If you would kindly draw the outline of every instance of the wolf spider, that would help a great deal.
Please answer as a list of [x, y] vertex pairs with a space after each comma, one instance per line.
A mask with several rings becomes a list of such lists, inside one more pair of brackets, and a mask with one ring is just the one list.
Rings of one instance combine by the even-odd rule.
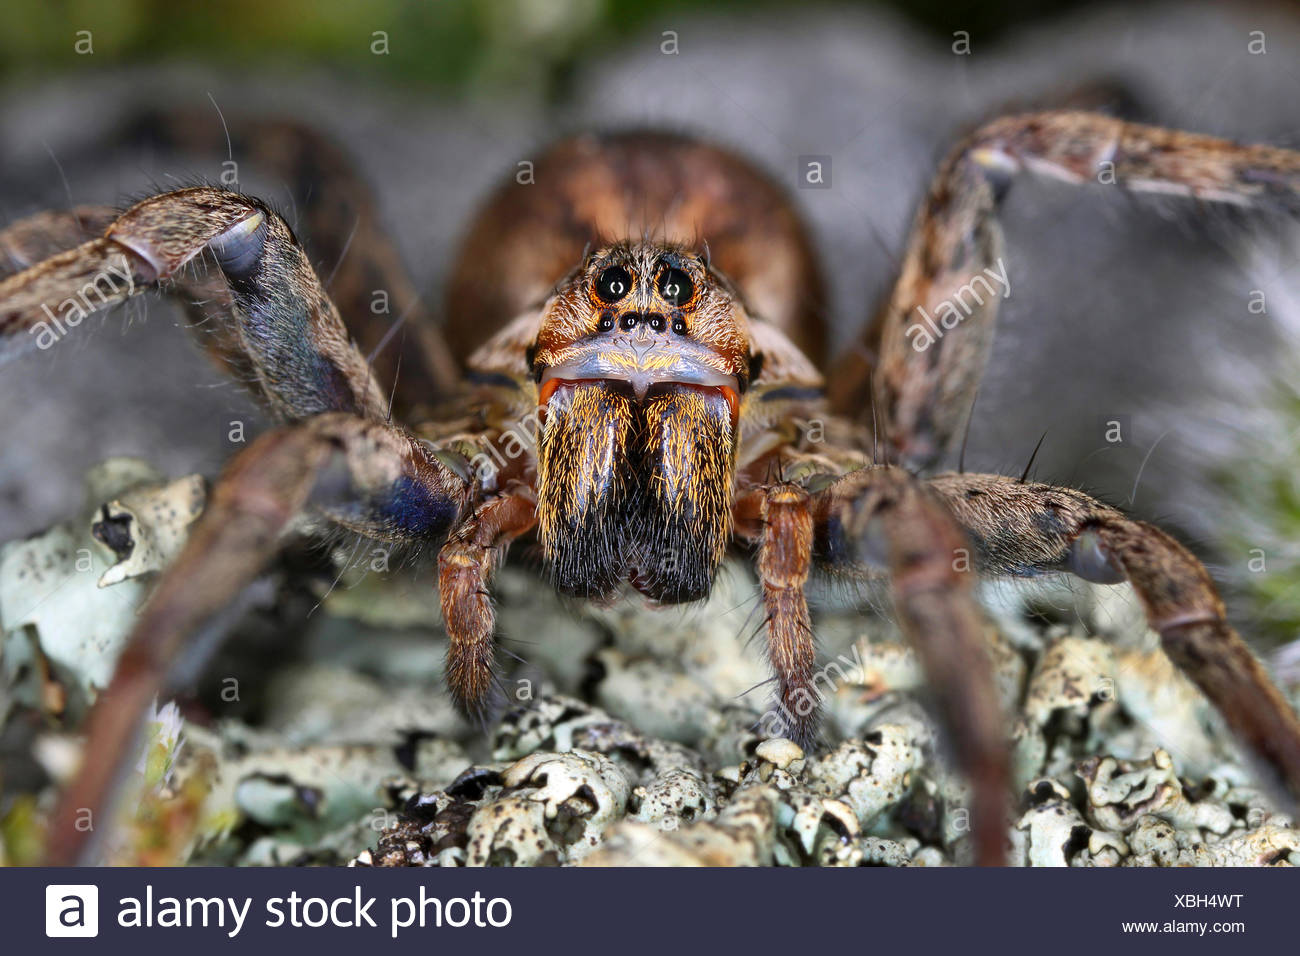
[[[143, 609], [111, 682], [90, 714], [84, 762], [52, 818], [48, 860], [72, 863], [86, 851], [76, 810], [105, 807], [143, 713], [186, 644], [274, 557], [290, 520], [306, 509], [345, 529], [395, 544], [438, 545], [438, 588], [448, 640], [447, 685], [466, 714], [487, 716], [494, 697], [492, 574], [515, 539], [534, 533], [558, 592], [605, 602], [630, 587], [658, 605], [706, 597], [725, 553], [737, 543], [754, 546], [780, 725], [763, 728], [811, 746], [817, 739], [814, 637], [804, 588], [815, 566], [839, 575], [886, 575], [898, 620], [922, 659], [962, 766], [972, 779], [975, 860], [1002, 860], [1009, 775], [1003, 725], [966, 553], [980, 575], [1032, 576], [1066, 571], [1093, 582], [1130, 581], [1164, 647], [1295, 800], [1300, 797], [1300, 722], [1232, 627], [1206, 568], [1170, 535], [1077, 491], [1000, 475], [949, 473], [926, 477], [961, 432], [989, 352], [999, 295], [971, 296], [1003, 250], [996, 208], [1015, 174], [1024, 170], [1084, 185], [1105, 168], [1120, 186], [1248, 207], [1294, 206], [1300, 186], [1300, 153], [1140, 125], [1083, 112], [1050, 112], [1004, 118], [978, 128], [949, 152], [919, 208], [896, 284], [859, 344], [823, 379], [822, 285], [804, 226], [782, 190], [740, 156], [686, 137], [653, 133], [576, 137], [557, 144], [536, 165], [535, 184], [501, 186], [471, 226], [455, 264], [443, 327], [428, 321], [368, 208], [358, 205], [356, 246], [333, 289], [354, 322], [347, 326], [286, 222], [261, 200], [205, 185], [162, 193], [118, 213], [101, 207], [38, 215], [0, 233], [10, 273], [0, 284], [0, 339], [10, 355], [35, 339], [73, 294], [93, 287], [102, 309], [152, 287], [179, 295], [205, 333], [200, 340], [283, 422], [234, 458], [216, 484], [205, 514]], [[300, 136], [279, 152], [313, 164], [318, 189], [338, 205], [315, 230], [324, 237], [353, 211], [342, 198], [361, 189], [337, 153]], [[387, 343], [391, 330], [360, 305], [379, 276], [412, 315], [410, 340], [372, 366], [362, 346]], [[970, 313], [922, 345], [916, 323], [957, 298]], [[395, 351], [408, 357], [401, 390], [385, 391]], [[283, 134], [260, 131], [249, 138], [262, 146]]]

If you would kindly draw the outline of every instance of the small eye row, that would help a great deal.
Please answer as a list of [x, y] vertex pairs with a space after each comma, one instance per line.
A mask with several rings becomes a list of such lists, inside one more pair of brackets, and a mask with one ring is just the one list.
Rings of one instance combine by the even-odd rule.
[[[650, 313], [644, 314], [633, 312], [624, 312], [618, 319], [618, 326], [625, 331], [630, 331], [636, 328], [639, 324], [644, 323], [654, 331], [659, 332], [668, 327], [668, 320], [661, 313]], [[615, 325], [615, 319], [613, 314], [609, 312], [604, 312], [597, 324], [598, 330], [602, 332], [611, 331]], [[679, 316], [673, 319], [671, 326], [674, 333], [680, 335], [686, 335], [688, 331], [687, 324], [683, 318]]]
[[[666, 266], [659, 271], [656, 287], [660, 297], [674, 307], [678, 307], [690, 300], [694, 290], [692, 280], [683, 270], [670, 266]], [[633, 282], [632, 277], [628, 270], [620, 266], [612, 266], [602, 271], [596, 281], [596, 293], [604, 301], [612, 304], [624, 298], [631, 290]]]

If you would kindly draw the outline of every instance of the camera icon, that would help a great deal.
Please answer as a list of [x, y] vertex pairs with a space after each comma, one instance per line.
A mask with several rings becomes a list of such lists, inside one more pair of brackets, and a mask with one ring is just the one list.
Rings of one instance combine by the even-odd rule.
[[97, 937], [99, 928], [98, 915], [98, 887], [94, 885], [59, 884], [46, 886], [46, 937]]

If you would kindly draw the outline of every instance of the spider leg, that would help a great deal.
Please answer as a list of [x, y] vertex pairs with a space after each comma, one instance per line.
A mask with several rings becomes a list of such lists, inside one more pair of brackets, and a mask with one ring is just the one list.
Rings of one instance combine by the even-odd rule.
[[[216, 617], [274, 556], [290, 519], [310, 505], [355, 531], [389, 541], [427, 542], [444, 536], [466, 506], [470, 487], [421, 441], [390, 425], [334, 412], [264, 434], [231, 462], [213, 490], [209, 505], [174, 563], [164, 572], [132, 630], [108, 687], [99, 697], [88, 719], [82, 766], [62, 796], [50, 822], [46, 861], [52, 866], [86, 862], [94, 829], [111, 814], [112, 803], [135, 758], [134, 741], [151, 701], [167, 689], [170, 672], [192, 636]], [[88, 813], [94, 827], [89, 831], [82, 825]]]
[[456, 529], [438, 555], [440, 601], [444, 625], [449, 637], [446, 671], [446, 680], [457, 705], [470, 717], [486, 723], [492, 712], [495, 613], [487, 586], [493, 572], [503, 559], [510, 543], [536, 523], [536, 503], [530, 495], [508, 493], [488, 500]]
[[348, 411], [377, 419], [387, 414], [387, 398], [372, 377], [364, 356], [353, 345], [339, 315], [286, 223], [257, 200], [219, 189], [199, 187], [159, 195], [136, 204], [111, 223], [103, 235], [45, 259], [0, 281], [0, 359], [34, 346], [46, 347], [90, 315], [182, 275], [182, 268], [207, 250], [214, 256], [229, 292], [235, 331], [229, 338], [255, 372], [254, 389], [279, 417], [292, 421], [325, 411]]
[[47, 258], [102, 235], [117, 216], [117, 211], [110, 207], [96, 206], [79, 206], [69, 210], [48, 210], [21, 219], [0, 230], [0, 279], [30, 267]]
[[226, 155], [239, 158], [239, 163], [287, 185], [296, 215], [295, 227], [314, 256], [326, 286], [380, 382], [395, 383], [394, 418], [405, 421], [415, 405], [426, 405], [453, 394], [460, 378], [459, 368], [382, 222], [377, 200], [345, 149], [307, 125], [281, 118], [267, 119], [225, 112], [220, 123], [210, 109], [183, 109], [142, 114], [132, 125], [126, 146], [182, 152], [207, 157]]
[[1234, 629], [1226, 622], [1224, 606], [1206, 569], [1188, 550], [1160, 529], [1129, 517], [1077, 491], [997, 476], [944, 474], [927, 482], [971, 536], [981, 568], [986, 573], [1023, 576], [1065, 571], [1102, 584], [1129, 580], [1142, 602], [1151, 627], [1159, 634], [1167, 655], [1197, 684], [1234, 730], [1281, 782], [1293, 804], [1300, 803], [1300, 720]]
[[[257, 382], [256, 371], [239, 338], [239, 324], [233, 313], [234, 307], [229, 289], [218, 268], [182, 269], [165, 287], [182, 305], [195, 338], [211, 359], [235, 381], [248, 383]], [[81, 206], [68, 210], [45, 211], [15, 222], [0, 231], [0, 280], [100, 236], [102, 236], [120, 212], [112, 207]], [[4, 346], [0, 346], [0, 361], [4, 361]]]
[[766, 618], [768, 658], [777, 681], [776, 700], [770, 714], [774, 719], [763, 731], [774, 736], [786, 736], [808, 750], [818, 742], [820, 718], [820, 691], [814, 682], [815, 642], [804, 588], [809, 575], [813, 549], [813, 523], [808, 492], [795, 483], [782, 483], [761, 489], [760, 513], [762, 525], [757, 564]]
[[972, 828], [976, 863], [990, 866], [1004, 862], [1010, 774], [1005, 722], [986, 650], [985, 620], [974, 596], [975, 577], [958, 558], [970, 543], [941, 501], [908, 473], [895, 467], [869, 467], [849, 474], [812, 497], [816, 558], [835, 574], [882, 564], [888, 571], [895, 608], [901, 628], [916, 649], [930, 681], [941, 718], [953, 740], [953, 748], [972, 785]]
[[[383, 421], [388, 404], [287, 224], [258, 201], [218, 189], [191, 188], [146, 199], [105, 225], [103, 210], [49, 215], [12, 226], [0, 235], [0, 248], [21, 270], [0, 280], [0, 357], [57, 332], [60, 336], [90, 315], [155, 286], [199, 288], [221, 296], [211, 305], [224, 321], [223, 340], [252, 371], [254, 389], [278, 417], [301, 424], [263, 436], [232, 463], [178, 559], [160, 581], [129, 639], [111, 683], [89, 718], [85, 764], [64, 797], [52, 826], [49, 858], [70, 863], [85, 853], [86, 833], [77, 824], [85, 812], [101, 817], [120, 783], [142, 713], [161, 689], [186, 642], [260, 572], [290, 518], [309, 503], [337, 524], [383, 540], [418, 543], [439, 542], [458, 521], [475, 491], [469, 462], [453, 451], [438, 450]], [[211, 255], [220, 271], [196, 281], [183, 268], [201, 255]], [[55, 247], [77, 242], [101, 226], [104, 233], [59, 252]]]
[[1048, 112], [1002, 118], [981, 127], [961, 142], [944, 159], [915, 218], [901, 270], [890, 295], [867, 329], [860, 349], [848, 352], [832, 378], [831, 400], [835, 410], [859, 417], [873, 401], [898, 458], [917, 466], [930, 466], [947, 452], [969, 410], [989, 354], [1000, 300], [1009, 287], [1001, 259], [1003, 242], [995, 211], [1013, 176], [1024, 170], [1076, 184], [1106, 182], [1137, 191], [1177, 195], [1253, 208], [1300, 209], [1300, 152], [1266, 146], [1245, 146], [1219, 138], [1130, 123], [1104, 115], [1078, 112]]

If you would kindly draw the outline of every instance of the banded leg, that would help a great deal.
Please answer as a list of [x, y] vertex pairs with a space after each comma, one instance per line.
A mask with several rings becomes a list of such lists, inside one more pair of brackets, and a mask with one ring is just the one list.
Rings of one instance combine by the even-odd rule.
[[338, 313], [284, 221], [256, 200], [222, 190], [200, 187], [159, 195], [136, 204], [109, 225], [104, 235], [52, 256], [0, 281], [0, 359], [56, 339], [90, 315], [183, 275], [182, 269], [208, 249], [216, 260], [234, 306], [235, 332], [228, 337], [254, 371], [253, 389], [279, 417], [292, 421], [325, 411], [347, 411], [378, 419], [387, 415], [387, 400], [371, 375], [364, 357], [352, 344]]
[[391, 541], [438, 541], [465, 510], [469, 487], [428, 450], [428, 445], [391, 426], [345, 414], [330, 414], [264, 434], [233, 460], [215, 487], [209, 505], [174, 563], [162, 576], [129, 637], [114, 674], [88, 718], [82, 766], [62, 796], [51, 820], [46, 860], [51, 866], [85, 863], [92, 834], [79, 825], [88, 811], [96, 825], [111, 817], [113, 800], [134, 759], [136, 734], [150, 702], [166, 689], [169, 674], [189, 639], [226, 607], [278, 551], [280, 536], [291, 518], [309, 504], [360, 533]]
[[882, 564], [888, 571], [895, 610], [902, 630], [916, 650], [930, 682], [941, 719], [953, 741], [953, 750], [972, 784], [972, 826], [976, 863], [993, 866], [1004, 862], [1010, 776], [1006, 726], [986, 649], [985, 621], [974, 595], [975, 577], [959, 559], [970, 542], [939, 499], [905, 471], [891, 467], [871, 467], [849, 474], [814, 497], [818, 558], [834, 574]]
[[837, 411], [860, 416], [873, 400], [887, 437], [902, 460], [917, 466], [933, 465], [949, 448], [968, 413], [989, 354], [1000, 299], [1008, 287], [996, 208], [1013, 175], [1024, 170], [1076, 184], [1102, 182], [1142, 192], [1173, 194], [1246, 207], [1300, 210], [1300, 152], [1265, 146], [1243, 146], [1224, 139], [1129, 123], [1096, 113], [1048, 112], [1003, 118], [981, 127], [960, 143], [943, 161], [914, 222], [901, 270], [890, 296], [867, 329], [861, 350], [848, 353], [833, 377], [832, 402]]
[[473, 718], [485, 723], [493, 710], [494, 648], [495, 613], [487, 586], [513, 540], [530, 529], [536, 523], [536, 502], [528, 495], [509, 493], [489, 500], [461, 524], [439, 552], [439, 595], [444, 624], [449, 637], [446, 678], [452, 696], [462, 711]]
[[1293, 805], [1300, 804], [1300, 720], [1234, 629], [1226, 622], [1224, 606], [1206, 569], [1187, 549], [1157, 527], [1128, 517], [1078, 491], [997, 476], [945, 474], [927, 482], [970, 535], [985, 573], [1022, 576], [1065, 571], [1102, 584], [1129, 580], [1141, 600], [1151, 627], [1159, 634], [1167, 655], [1190, 677], [1288, 792]]

